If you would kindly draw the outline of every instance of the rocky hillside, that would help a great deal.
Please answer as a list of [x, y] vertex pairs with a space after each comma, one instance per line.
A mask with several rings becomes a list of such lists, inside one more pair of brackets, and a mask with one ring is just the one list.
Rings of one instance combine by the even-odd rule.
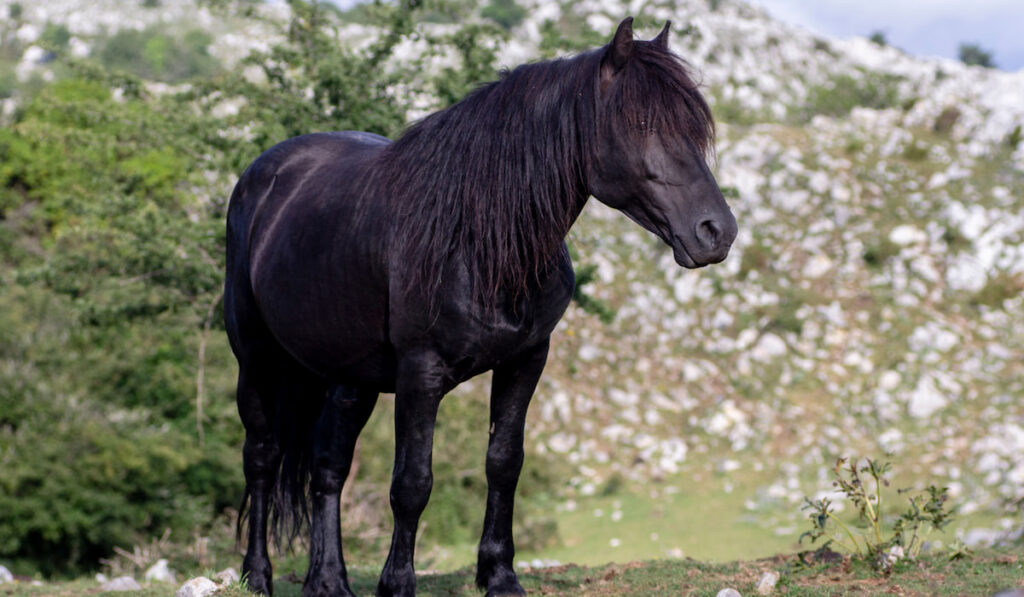
[[[640, 16], [640, 34], [651, 37], [665, 19], [674, 21], [673, 47], [698, 70], [720, 125], [715, 170], [739, 221], [740, 235], [726, 263], [693, 272], [676, 266], [667, 247], [614, 212], [592, 201], [569, 239], [583, 262], [596, 265], [596, 279], [586, 289], [618, 311], [608, 326], [574, 306], [559, 328], [548, 371], [535, 401], [528, 432], [535, 450], [565, 458], [575, 470], [565, 500], [593, 494], [612, 479], [708, 483], [709, 476], [726, 493], [746, 472], [773, 479], [747, 496], [746, 509], [781, 534], [793, 534], [801, 498], [830, 491], [828, 470], [839, 455], [889, 455], [914, 482], [948, 484], [963, 513], [987, 512], [995, 527], [970, 538], [991, 539], [1015, 524], [1007, 509], [1024, 499], [1024, 71], [1008, 73], [943, 60], [917, 58], [863, 39], [829, 40], [774, 20], [739, 1], [675, 0], [636, 2], [523, 2], [528, 14], [498, 46], [500, 62], [510, 66], [541, 55], [546, 30], [580, 39], [605, 38], [628, 13]], [[25, 24], [16, 33], [29, 48], [47, 21], [67, 23], [77, 52], [89, 53], [89, 38], [105, 28], [185, 22], [214, 31], [219, 21], [187, 0], [163, 0], [159, 8], [125, 8], [121, 2], [67, 0], [25, 5]], [[264, 31], [219, 31], [211, 50], [229, 63], [267, 39]], [[354, 23], [339, 29], [342, 40], [366, 40], [374, 32]], [[41, 68], [42, 53], [26, 51], [23, 69]], [[457, 393], [480, 394], [484, 382], [474, 382]], [[409, 115], [415, 117], [432, 102], [418, 99]]]
[[598, 266], [594, 292], [619, 309], [614, 324], [601, 327], [577, 310], [566, 317], [530, 431], [548, 449], [580, 464], [574, 486], [585, 495], [615, 474], [637, 481], [718, 470], [724, 491], [743, 470], [776, 470], [779, 479], [752, 496], [747, 507], [754, 512], [830, 490], [828, 470], [837, 456], [886, 454], [910, 476], [949, 485], [964, 514], [1024, 499], [1024, 248], [1024, 72], [1006, 73], [939, 59], [919, 59], [863, 39], [828, 40], [776, 21], [742, 3], [654, 2], [637, 5], [580, 2], [538, 5], [522, 28], [528, 35], [539, 19], [583, 20], [597, 32], [609, 36], [621, 15], [642, 11], [652, 23], [671, 18], [677, 27], [673, 47], [700, 71], [720, 124], [716, 175], [729, 192], [742, 231], [726, 264], [698, 271], [679, 270], [666, 247], [594, 201], [571, 237], [581, 255]]

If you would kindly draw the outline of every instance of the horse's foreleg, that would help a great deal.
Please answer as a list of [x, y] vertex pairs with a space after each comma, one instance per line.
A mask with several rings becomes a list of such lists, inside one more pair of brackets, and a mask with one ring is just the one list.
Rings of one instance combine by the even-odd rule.
[[343, 557], [340, 531], [339, 498], [350, 469], [356, 440], [376, 404], [377, 393], [340, 386], [330, 392], [315, 431], [312, 477], [311, 481], [312, 513], [310, 544], [310, 564], [302, 594], [307, 597], [353, 595], [349, 586]]
[[437, 411], [444, 389], [441, 385], [442, 370], [438, 358], [430, 353], [403, 358], [399, 365], [395, 402], [395, 416], [396, 446], [390, 499], [394, 520], [394, 528], [390, 551], [378, 584], [378, 594], [385, 597], [394, 595], [411, 596], [415, 594], [416, 581], [413, 564], [416, 530], [420, 516], [428, 501], [432, 486], [431, 460], [433, 435]]
[[266, 387], [258, 388], [254, 380], [243, 371], [239, 375], [237, 400], [239, 410], [246, 432], [246, 437], [243, 449], [243, 465], [248, 501], [248, 537], [246, 553], [242, 565], [242, 573], [250, 591], [259, 594], [272, 595], [272, 569], [267, 550], [267, 523], [270, 506], [270, 500], [281, 458], [281, 454], [269, 420], [269, 394]]
[[512, 533], [514, 496], [524, 458], [524, 427], [528, 406], [544, 367], [548, 351], [548, 341], [516, 361], [495, 368], [493, 377], [490, 409], [491, 431], [486, 462], [488, 493], [484, 526], [479, 548], [476, 582], [479, 587], [486, 589], [488, 596], [525, 594], [513, 569], [514, 545]]

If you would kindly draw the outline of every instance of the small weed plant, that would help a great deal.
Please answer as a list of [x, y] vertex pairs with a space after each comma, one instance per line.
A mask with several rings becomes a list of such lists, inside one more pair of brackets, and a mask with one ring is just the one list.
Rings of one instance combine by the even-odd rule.
[[857, 523], [849, 524], [836, 515], [835, 502], [827, 497], [817, 500], [805, 499], [804, 510], [808, 511], [812, 527], [800, 536], [801, 544], [806, 538], [813, 544], [823, 541], [814, 553], [823, 554], [836, 547], [852, 556], [866, 559], [878, 572], [889, 573], [896, 562], [903, 557], [914, 559], [919, 555], [927, 536], [935, 530], [942, 531], [953, 519], [953, 509], [949, 505], [948, 488], [930, 485], [922, 490], [900, 489], [898, 495], [906, 497], [906, 509], [895, 515], [888, 510], [899, 507], [883, 502], [883, 488], [891, 485], [888, 476], [891, 470], [891, 463], [868, 459], [862, 461], [842, 458], [837, 460], [833, 470], [833, 485], [841, 495], [842, 502], [851, 505], [857, 514]]

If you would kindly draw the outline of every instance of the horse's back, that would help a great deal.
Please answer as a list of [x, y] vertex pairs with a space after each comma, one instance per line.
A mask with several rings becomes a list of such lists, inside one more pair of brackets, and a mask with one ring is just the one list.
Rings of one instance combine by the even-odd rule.
[[[315, 133], [289, 139], [267, 150], [250, 165], [235, 187], [228, 209], [226, 319], [233, 346], [245, 344], [246, 326], [265, 327], [280, 345], [317, 374], [329, 377], [346, 364], [379, 359], [386, 339], [386, 281], [378, 250], [386, 234], [386, 219], [376, 213], [359, 187], [380, 151], [390, 143], [386, 138], [363, 132]], [[363, 369], [387, 368], [387, 362], [367, 367]]]

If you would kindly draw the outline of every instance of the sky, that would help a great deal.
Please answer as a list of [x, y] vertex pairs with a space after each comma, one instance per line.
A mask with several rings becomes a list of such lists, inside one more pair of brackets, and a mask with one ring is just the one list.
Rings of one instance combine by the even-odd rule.
[[876, 31], [883, 32], [889, 44], [915, 55], [956, 58], [960, 42], [976, 43], [992, 54], [997, 67], [1010, 71], [1024, 70], [1024, 0], [751, 0], [780, 20], [801, 26], [817, 33], [836, 37], [867, 36]]

